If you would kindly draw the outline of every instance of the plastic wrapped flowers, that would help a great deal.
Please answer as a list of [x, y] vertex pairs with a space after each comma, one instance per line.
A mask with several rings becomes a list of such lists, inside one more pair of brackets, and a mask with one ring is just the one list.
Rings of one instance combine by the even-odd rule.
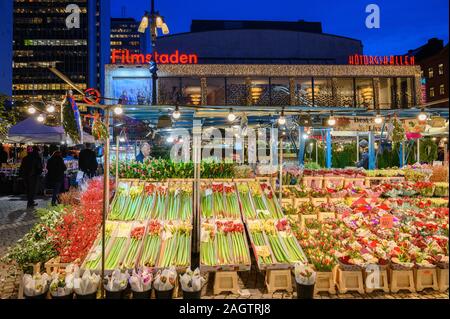
[[24, 295], [28, 297], [32, 297], [39, 296], [45, 294], [48, 290], [50, 278], [46, 273], [42, 274], [38, 273], [33, 275], [25, 274], [23, 277]]
[[296, 262], [294, 271], [295, 275], [296, 282], [301, 285], [314, 285], [316, 280], [316, 273], [312, 267], [306, 264], [302, 263], [297, 263]]
[[180, 283], [183, 291], [186, 292], [197, 292], [201, 290], [206, 281], [206, 279], [205, 278], [201, 276], [199, 268], [195, 269], [195, 271], [192, 271], [189, 267], [184, 274], [180, 276]]
[[65, 275], [63, 274], [53, 274], [51, 283], [50, 284], [50, 292], [52, 297], [55, 298], [62, 297], [71, 296], [73, 292], [73, 281], [74, 277], [73, 273], [66, 273]]
[[143, 268], [138, 270], [137, 273], [134, 269], [130, 279], [129, 277], [129, 281], [132, 291], [137, 292], [145, 292], [150, 290], [152, 286], [153, 274], [151, 270], [151, 268], [145, 267]]
[[122, 272], [121, 270], [117, 269], [116, 268], [111, 275], [106, 277], [105, 279], [104, 286], [107, 291], [114, 292], [125, 290], [128, 285], [129, 273], [126, 271]]
[[85, 296], [93, 294], [97, 292], [101, 277], [95, 273], [91, 273], [89, 270], [85, 270], [82, 276], [80, 276], [80, 271], [78, 267], [74, 270], [74, 292], [79, 296]]
[[176, 281], [177, 273], [175, 266], [170, 268], [164, 269], [157, 272], [155, 276], [154, 283], [153, 282], [154, 288], [158, 291], [169, 291], [173, 289], [175, 285]]

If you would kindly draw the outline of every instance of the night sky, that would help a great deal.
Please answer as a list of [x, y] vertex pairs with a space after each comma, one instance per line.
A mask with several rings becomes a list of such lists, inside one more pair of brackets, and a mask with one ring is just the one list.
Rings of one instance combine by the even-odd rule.
[[[429, 38], [436, 37], [444, 40], [444, 44], [448, 43], [449, 15], [449, 0], [443, 0], [307, 0], [222, 0], [156, 0], [156, 9], [166, 18], [171, 34], [189, 31], [191, 19], [257, 20], [296, 21], [302, 19], [308, 21], [321, 21], [324, 32], [358, 39], [363, 41], [365, 54], [387, 55], [394, 54], [404, 54], [410, 49], [416, 48], [424, 44]], [[150, 11], [150, 0], [112, 0], [112, 17], [134, 17], [139, 20], [145, 10]], [[365, 10], [367, 5], [372, 3], [379, 5], [381, 12], [381, 24], [380, 29], [366, 29], [365, 24], [366, 15]]]

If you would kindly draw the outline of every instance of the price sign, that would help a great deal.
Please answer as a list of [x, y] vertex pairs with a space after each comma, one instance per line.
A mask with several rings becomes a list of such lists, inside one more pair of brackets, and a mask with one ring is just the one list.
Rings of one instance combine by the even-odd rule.
[[391, 215], [385, 215], [380, 218], [380, 226], [383, 228], [392, 228], [393, 226], [394, 221], [393, 218], [395, 218]]

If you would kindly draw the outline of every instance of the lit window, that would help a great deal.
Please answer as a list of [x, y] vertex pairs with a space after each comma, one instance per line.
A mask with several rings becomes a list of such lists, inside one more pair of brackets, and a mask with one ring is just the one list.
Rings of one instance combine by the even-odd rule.
[[430, 94], [429, 92], [430, 97], [434, 97], [435, 96], [434, 87], [431, 87], [430, 90]]
[[428, 74], [429, 78], [433, 78], [434, 75], [433, 68], [429, 68], [428, 70]]
[[444, 84], [441, 84], [439, 88], [440, 94], [440, 95], [444, 95], [445, 93], [445, 91]]
[[444, 73], [444, 66], [443, 64], [439, 64], [438, 67], [438, 71], [439, 75], [443, 75]]

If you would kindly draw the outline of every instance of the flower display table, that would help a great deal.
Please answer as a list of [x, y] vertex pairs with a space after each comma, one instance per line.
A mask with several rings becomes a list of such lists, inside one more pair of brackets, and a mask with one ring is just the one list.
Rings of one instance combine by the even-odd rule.
[[389, 293], [389, 287], [388, 272], [386, 268], [382, 268], [378, 271], [375, 271], [369, 272], [366, 270], [364, 271], [365, 289], [366, 293], [370, 293], [377, 290], [381, 290], [384, 292]]
[[444, 292], [449, 289], [449, 269], [443, 269], [439, 268], [437, 269], [438, 281], [438, 287], [440, 292]]
[[336, 276], [336, 284], [338, 288], [339, 293], [345, 294], [349, 291], [356, 291], [363, 295], [365, 291], [364, 286], [363, 274], [361, 270], [355, 271], [344, 271], [338, 266]]
[[401, 290], [407, 290], [411, 292], [416, 292], [414, 281], [414, 272], [412, 269], [408, 270], [395, 270], [391, 269], [390, 272], [391, 283], [390, 284], [390, 289], [392, 293], [396, 293]]
[[216, 271], [215, 274], [214, 284], [213, 288], [213, 292], [216, 296], [217, 295], [223, 292], [230, 292], [234, 294], [239, 294], [238, 276], [236, 271]]
[[427, 269], [416, 269], [415, 272], [415, 277], [416, 291], [421, 291], [427, 288], [431, 288], [436, 291], [439, 290], [439, 286], [437, 272], [435, 268], [429, 268]]
[[272, 293], [276, 291], [281, 290], [286, 291], [291, 293], [293, 291], [292, 280], [291, 270], [286, 269], [284, 270], [267, 270], [266, 273], [265, 281], [268, 293]]
[[316, 294], [322, 292], [327, 292], [330, 294], [336, 294], [334, 275], [334, 274], [333, 270], [329, 272], [317, 272], [316, 275], [316, 280], [314, 294]]

